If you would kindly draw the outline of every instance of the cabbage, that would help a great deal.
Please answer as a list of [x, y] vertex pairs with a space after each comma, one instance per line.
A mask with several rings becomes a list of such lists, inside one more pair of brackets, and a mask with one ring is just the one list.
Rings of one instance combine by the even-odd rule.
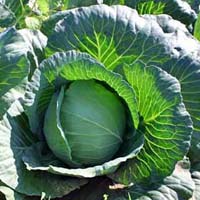
[[[200, 63], [199, 59], [200, 45], [198, 41], [193, 38], [184, 25], [167, 15], [141, 15], [135, 10], [126, 6], [93, 5], [93, 6], [58, 12], [45, 22], [42, 29], [46, 36], [39, 31], [21, 30], [10, 28], [0, 34], [0, 171], [0, 192], [9, 200], [21, 200], [27, 197], [31, 199], [38, 198], [60, 198], [73, 200], [82, 199], [92, 200], [113, 199], [156, 200], [161, 199], [186, 200], [194, 196], [198, 198], [199, 168], [200, 164], [199, 144], [200, 120], [199, 116], [200, 82]], [[175, 5], [180, 5], [182, 1], [164, 1], [146, 2], [138, 0], [134, 6], [142, 13], [156, 11], [166, 12]], [[196, 14], [189, 8], [184, 10], [185, 4], [177, 10], [177, 19], [181, 19], [188, 25], [195, 21]], [[9, 17], [6, 13], [11, 9], [0, 2], [0, 9], [6, 8], [5, 19]], [[105, 1], [105, 3], [114, 4], [119, 1]], [[73, 3], [67, 2], [73, 7], [77, 5]], [[93, 0], [84, 5], [93, 4]], [[126, 4], [126, 0], [119, 3]]]
[[[47, 110], [45, 117], [44, 127], [44, 131], [47, 142], [56, 156], [68, 164], [74, 163], [74, 166], [90, 166], [100, 164], [110, 160], [115, 155], [123, 140], [123, 134], [125, 130], [125, 109], [117, 96], [100, 84], [93, 81], [76, 81], [71, 83], [69, 87], [62, 88], [59, 94], [55, 94], [52, 98]], [[54, 151], [54, 146], [59, 144], [59, 142], [54, 134], [54, 128], [51, 124], [51, 116], [57, 114], [57, 120], [60, 125], [60, 134], [62, 134], [63, 139], [68, 147], [62, 146]], [[59, 153], [66, 151], [61, 148], [66, 148], [69, 152], [65, 155]], [[54, 112], [54, 108], [56, 108], [56, 112]]]

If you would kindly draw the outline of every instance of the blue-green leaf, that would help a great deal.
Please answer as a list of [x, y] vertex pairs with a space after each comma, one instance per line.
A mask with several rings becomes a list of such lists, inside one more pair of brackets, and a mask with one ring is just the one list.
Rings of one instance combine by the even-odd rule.
[[182, 99], [179, 82], [170, 75], [161, 69], [153, 66], [148, 67], [141, 63], [136, 63], [131, 66], [125, 65], [124, 70], [125, 77], [129, 83], [134, 89], [136, 92], [139, 112], [142, 119], [139, 132], [144, 135], [145, 141], [144, 147], [142, 149], [135, 159], [128, 161], [114, 173], [111, 177], [117, 181], [126, 185], [148, 179], [153, 182], [171, 174], [177, 161], [182, 159], [189, 149], [192, 130], [192, 122], [188, 113], [185, 108]]
[[162, 181], [160, 182], [156, 182], [149, 186], [147, 182], [146, 185], [136, 185], [130, 188], [126, 188], [120, 192], [121, 191], [118, 192], [112, 191], [110, 195], [108, 193], [108, 199], [113, 200], [162, 200], [187, 200], [192, 198], [195, 187], [195, 186], [193, 181], [188, 167], [186, 161], [181, 161], [176, 165], [175, 169], [171, 175], [167, 177]]
[[22, 160], [22, 157], [25, 151], [33, 144], [37, 142], [37, 140], [31, 132], [28, 125], [28, 121], [23, 109], [21, 102], [15, 101], [11, 106], [8, 111], [0, 122], [0, 158], [1, 156], [0, 165], [0, 180], [8, 186], [18, 192], [24, 194], [33, 196], [34, 195], [38, 196], [45, 192], [47, 197], [60, 197], [68, 193], [86, 183], [87, 181], [83, 179], [82, 180], [74, 178], [64, 177], [59, 176], [44, 172], [32, 172], [27, 170]]
[[43, 49], [46, 44], [46, 37], [41, 33], [37, 31], [31, 31], [23, 29], [24, 30], [17, 31], [13, 28], [1, 33], [0, 36], [0, 86], [0, 119], [7, 109], [12, 103], [15, 100], [19, 98], [23, 98], [25, 91], [26, 82], [31, 76], [34, 70], [39, 64], [44, 55], [43, 53]]
[[110, 5], [120, 4], [121, 5], [126, 5], [135, 9], [141, 14], [167, 14], [171, 16], [175, 19], [180, 21], [185, 24], [188, 25], [193, 23], [197, 17], [195, 11], [191, 9], [190, 5], [186, 2], [181, 0], [131, 0], [133, 1], [125, 0], [104, 0], [104, 3]]

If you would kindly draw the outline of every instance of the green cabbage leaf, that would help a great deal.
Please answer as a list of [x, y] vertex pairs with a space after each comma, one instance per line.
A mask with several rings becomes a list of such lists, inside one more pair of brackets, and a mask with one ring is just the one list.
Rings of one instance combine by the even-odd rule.
[[69, 192], [79, 187], [87, 182], [87, 181], [83, 179], [69, 178], [71, 177], [66, 178], [48, 173], [42, 172], [34, 172], [27, 170], [22, 160], [23, 155], [26, 149], [30, 146], [38, 141], [38, 140], [31, 132], [29, 128], [27, 118], [25, 114], [20, 100], [16, 100], [10, 107], [8, 111], [4, 116], [3, 120], [0, 122], [1, 148], [0, 154], [1, 158], [0, 165], [0, 178], [2, 182], [11, 188], [18, 192], [23, 194], [32, 196], [34, 195], [39, 196], [45, 191], [46, 195], [50, 197], [60, 197]]
[[0, 91], [0, 119], [14, 101], [19, 98], [23, 98], [25, 91], [26, 84], [28, 80], [31, 76], [35, 68], [37, 68], [40, 61], [44, 58], [44, 54], [43, 50], [47, 40], [45, 36], [41, 32], [37, 31], [32, 31], [24, 29], [18, 31], [13, 28], [10, 28], [0, 34], [0, 50], [1, 48], [0, 55], [1, 59], [0, 60], [0, 86], [1, 84]]
[[131, 0], [133, 1], [125, 0], [104, 0], [103, 3], [110, 5], [115, 5], [119, 4], [122, 5], [126, 5], [135, 9], [141, 14], [155, 14], [153, 15], [162, 14], [167, 14], [171, 16], [175, 19], [180, 21], [185, 24], [188, 25], [193, 23], [197, 17], [196, 13], [195, 12], [190, 6], [187, 2], [180, 0]]

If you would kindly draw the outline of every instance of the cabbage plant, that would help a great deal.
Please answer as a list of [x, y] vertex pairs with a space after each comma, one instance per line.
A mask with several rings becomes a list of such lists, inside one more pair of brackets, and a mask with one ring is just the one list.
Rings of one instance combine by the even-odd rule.
[[[151, 200], [166, 199], [185, 200], [191, 198], [195, 189], [195, 185], [190, 173], [188, 159], [183, 159], [189, 151], [190, 162], [199, 163], [199, 88], [200, 66], [199, 53], [200, 47], [199, 42], [192, 37], [184, 25], [167, 15], [138, 15], [137, 11], [125, 6], [94, 5], [89, 7], [77, 8], [58, 13], [43, 25], [44, 35], [38, 31], [8, 29], [0, 35], [2, 41], [0, 55], [1, 59], [0, 78], [1, 89], [0, 114], [0, 178], [1, 182], [0, 191], [5, 194], [7, 199], [35, 199], [31, 196], [40, 196], [48, 198], [79, 199], [126, 199], [140, 199]], [[11, 72], [6, 75], [6, 70]]]

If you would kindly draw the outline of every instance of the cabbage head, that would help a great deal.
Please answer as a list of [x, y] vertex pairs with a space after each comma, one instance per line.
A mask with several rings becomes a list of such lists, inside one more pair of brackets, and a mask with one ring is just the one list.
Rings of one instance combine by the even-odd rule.
[[[123, 134], [125, 130], [125, 109], [117, 96], [95, 81], [76, 81], [71, 83], [68, 88], [61, 88], [61, 91], [53, 96], [46, 112], [44, 124], [44, 133], [49, 146], [57, 157], [70, 166], [75, 167], [94, 165], [101, 164], [111, 159], [115, 154], [121, 145]], [[52, 126], [52, 117], [55, 118], [53, 115], [56, 115], [57, 122], [60, 126], [60, 134], [63, 138], [63, 142], [67, 146], [60, 146], [59, 137], [55, 134], [57, 127]]]

